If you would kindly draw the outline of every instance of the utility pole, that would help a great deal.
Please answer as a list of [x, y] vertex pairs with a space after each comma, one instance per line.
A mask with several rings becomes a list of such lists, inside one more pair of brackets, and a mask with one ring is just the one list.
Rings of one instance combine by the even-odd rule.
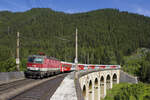
[[21, 70], [19, 68], [20, 59], [19, 58], [19, 34], [21, 33], [17, 32], [17, 41], [16, 54], [16, 62], [17, 68], [16, 66], [17, 70], [17, 71]]
[[75, 58], [76, 70], [78, 70], [77, 66], [78, 62], [78, 31], [76, 27], [76, 34], [75, 41], [76, 39], [75, 52]]
[[75, 67], [76, 71], [75, 76], [76, 80], [78, 78], [77, 74], [78, 68], [78, 31], [76, 27], [76, 34], [75, 41], [76, 39], [75, 43], [76, 41], [75, 50]]

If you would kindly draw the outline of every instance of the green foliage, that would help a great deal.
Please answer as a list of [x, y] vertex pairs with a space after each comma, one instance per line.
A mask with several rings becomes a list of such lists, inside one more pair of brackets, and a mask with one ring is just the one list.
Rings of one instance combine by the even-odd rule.
[[137, 63], [133, 63], [131, 64], [127, 64], [123, 66], [123, 70], [126, 72], [127, 72], [132, 75], [137, 76], [138, 76], [138, 75], [141, 67], [142, 66]]
[[[1, 61], [0, 64], [0, 72], [7, 72], [16, 71], [17, 70], [16, 67], [16, 62], [15, 58], [10, 58], [5, 61]], [[21, 71], [25, 71], [26, 69], [26, 67], [27, 59], [23, 59], [21, 60], [20, 69]]]
[[16, 70], [16, 68], [15, 59], [11, 58], [7, 59], [6, 61], [0, 62], [0, 72], [8, 72]]
[[146, 61], [145, 61], [143, 62], [142, 62], [140, 70], [140, 76], [142, 77], [140, 77], [143, 82], [147, 82], [150, 83], [150, 62]]
[[[14, 13], [6, 11], [0, 12], [0, 28], [1, 26], [0, 33], [0, 62], [6, 63], [7, 59], [15, 58], [16, 54], [16, 34], [18, 30], [20, 33], [20, 51], [21, 61], [23, 61], [21, 65], [22, 66], [21, 70], [25, 70], [25, 60], [29, 56], [27, 55], [36, 54], [40, 51], [44, 52], [48, 55], [55, 57], [61, 60], [67, 61], [74, 62], [75, 54], [75, 49], [74, 51], [75, 43], [75, 31], [76, 27], [78, 28], [79, 58], [79, 62], [82, 63], [108, 64], [125, 64], [123, 57], [129, 55], [139, 48], [145, 47], [146, 48], [150, 48], [150, 18], [143, 16], [126, 12], [121, 12], [116, 9], [105, 9], [88, 12], [84, 13], [70, 14], [59, 12], [52, 11], [51, 9], [45, 8], [35, 8], [28, 11], [20, 13]], [[4, 67], [4, 72], [7, 67]]]
[[23, 59], [21, 60], [20, 69], [21, 71], [25, 71], [26, 69], [27, 59]]
[[145, 48], [140, 48], [142, 49], [138, 49], [137, 52], [129, 56], [124, 57], [125, 64], [123, 65], [122, 69], [127, 72], [135, 76], [139, 76], [137, 77], [141, 80], [140, 81], [147, 83], [150, 83], [150, 59], [149, 61], [150, 57], [150, 50]]
[[112, 90], [107, 91], [107, 95], [104, 100], [148, 100], [150, 96], [150, 85], [141, 83], [137, 84], [131, 84], [123, 83], [125, 84], [121, 84], [115, 85], [112, 89]]
[[145, 59], [146, 61], [150, 62], [150, 52], [148, 52]]

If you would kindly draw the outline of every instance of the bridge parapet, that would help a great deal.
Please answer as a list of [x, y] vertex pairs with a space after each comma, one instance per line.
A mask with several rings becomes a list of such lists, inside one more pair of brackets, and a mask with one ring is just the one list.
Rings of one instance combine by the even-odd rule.
[[0, 84], [6, 83], [18, 80], [24, 79], [25, 78], [24, 73], [25, 72], [1, 72], [0, 75]]

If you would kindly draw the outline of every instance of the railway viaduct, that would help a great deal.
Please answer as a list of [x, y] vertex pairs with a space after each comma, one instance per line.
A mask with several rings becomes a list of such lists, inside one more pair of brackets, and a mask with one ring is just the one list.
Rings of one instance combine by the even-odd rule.
[[81, 89], [83, 98], [85, 99], [83, 100], [100, 100], [100, 98], [104, 98], [105, 97], [107, 92], [106, 91], [112, 88], [114, 84], [118, 84], [120, 79], [120, 66], [119, 68], [113, 69], [107, 69], [103, 70], [101, 69], [85, 71], [81, 71], [77, 72], [78, 79]]

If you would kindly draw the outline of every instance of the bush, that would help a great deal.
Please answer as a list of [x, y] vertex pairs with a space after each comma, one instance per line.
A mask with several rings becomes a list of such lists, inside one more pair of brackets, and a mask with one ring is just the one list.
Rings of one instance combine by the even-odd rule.
[[149, 97], [150, 99], [150, 85], [141, 83], [137, 84], [130, 84], [124, 83], [122, 84], [118, 84], [113, 87], [112, 90], [107, 91], [107, 95], [104, 100], [150, 100]]

